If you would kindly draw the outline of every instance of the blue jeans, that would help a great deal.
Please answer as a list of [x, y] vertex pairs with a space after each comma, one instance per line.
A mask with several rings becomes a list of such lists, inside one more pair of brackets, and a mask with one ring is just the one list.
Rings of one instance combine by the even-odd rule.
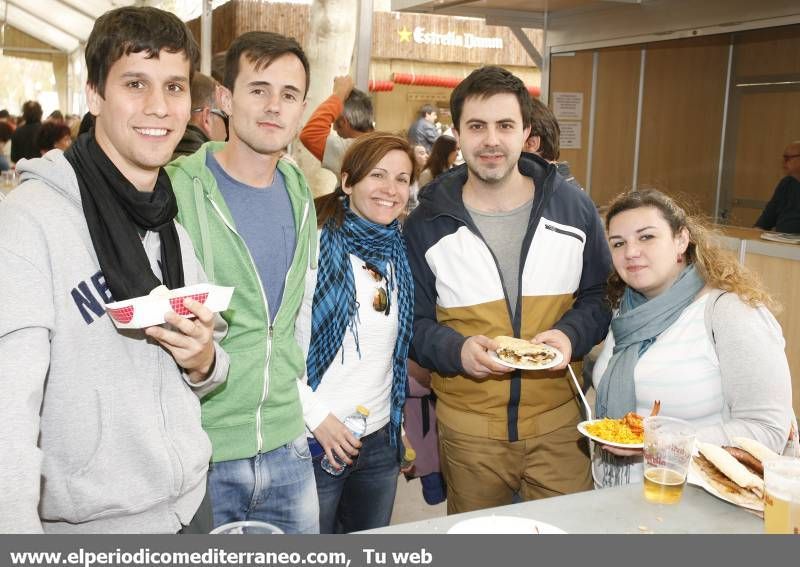
[[319, 511], [311, 457], [304, 433], [292, 442], [268, 452], [259, 454], [252, 458], [212, 463], [209, 473], [209, 488], [211, 495], [214, 527], [239, 520], [258, 520], [270, 523], [282, 529], [286, 533], [319, 533]]
[[362, 446], [358, 456], [353, 465], [346, 468], [341, 476], [332, 476], [321, 468], [321, 456], [314, 459], [314, 472], [319, 500], [319, 511], [320, 533], [326, 534], [337, 533], [345, 533], [387, 526], [391, 519], [399, 471], [398, 451], [389, 444], [389, 424], [361, 439]]

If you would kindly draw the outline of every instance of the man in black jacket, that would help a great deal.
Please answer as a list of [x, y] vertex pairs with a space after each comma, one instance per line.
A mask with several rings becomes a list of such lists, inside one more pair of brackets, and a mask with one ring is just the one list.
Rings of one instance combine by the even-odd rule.
[[172, 159], [185, 155], [191, 154], [198, 150], [203, 143], [210, 141], [223, 141], [227, 140], [228, 115], [217, 106], [216, 95], [218, 84], [214, 79], [196, 71], [190, 86], [192, 103], [191, 114], [184, 134], [173, 154]]
[[787, 174], [778, 184], [773, 195], [755, 225], [760, 228], [788, 233], [800, 233], [800, 141], [795, 141], [785, 147], [782, 157], [783, 170]]

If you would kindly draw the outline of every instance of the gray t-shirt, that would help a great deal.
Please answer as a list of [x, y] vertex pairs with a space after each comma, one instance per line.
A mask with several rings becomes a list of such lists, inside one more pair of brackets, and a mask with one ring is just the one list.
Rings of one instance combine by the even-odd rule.
[[511, 307], [512, 317], [515, 313], [519, 291], [518, 284], [522, 244], [525, 236], [533, 205], [533, 198], [520, 207], [506, 212], [484, 212], [473, 209], [467, 206], [467, 210], [497, 260]]
[[293, 259], [296, 242], [296, 236], [292, 206], [286, 188], [283, 174], [276, 169], [272, 184], [265, 187], [253, 187], [235, 180], [220, 165], [211, 152], [207, 152], [206, 164], [216, 179], [219, 188], [231, 213], [239, 234], [244, 240], [252, 256], [267, 298], [271, 318], [273, 322], [282, 300], [286, 276]]

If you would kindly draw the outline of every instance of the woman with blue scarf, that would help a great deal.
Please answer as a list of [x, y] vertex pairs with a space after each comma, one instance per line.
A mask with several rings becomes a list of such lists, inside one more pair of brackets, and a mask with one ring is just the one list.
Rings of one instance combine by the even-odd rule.
[[[596, 417], [620, 418], [631, 410], [647, 416], [655, 400], [661, 400], [661, 414], [686, 420], [695, 426], [698, 440], [719, 445], [733, 445], [732, 437], [754, 438], [779, 453], [784, 449], [793, 422], [791, 382], [781, 328], [769, 310], [776, 305], [752, 272], [743, 267], [733, 255], [717, 247], [703, 223], [689, 216], [670, 198], [654, 189], [620, 195], [610, 205], [605, 221], [615, 270], [609, 281], [608, 296], [615, 313], [608, 336], [592, 373], [597, 394]], [[642, 482], [641, 451], [595, 446], [593, 471], [596, 487]]]
[[[397, 218], [405, 210], [415, 175], [413, 150], [403, 138], [377, 131], [357, 138], [343, 157], [341, 184], [333, 194], [316, 199], [319, 234], [319, 257], [316, 281], [307, 282], [306, 296], [314, 299], [304, 303], [298, 322], [311, 320], [311, 329], [297, 328], [302, 344], [308, 344], [306, 380], [299, 385], [305, 421], [311, 435], [310, 445], [319, 449], [314, 464], [320, 508], [320, 533], [342, 533], [386, 526], [391, 519], [402, 445], [400, 429], [407, 387], [407, 355], [412, 332], [413, 310], [413, 281], [407, 260], [405, 244]], [[365, 435], [358, 440], [342, 422], [359, 404], [370, 410]], [[348, 465], [340, 476], [331, 475], [320, 466], [324, 454], [332, 465], [336, 456]]]

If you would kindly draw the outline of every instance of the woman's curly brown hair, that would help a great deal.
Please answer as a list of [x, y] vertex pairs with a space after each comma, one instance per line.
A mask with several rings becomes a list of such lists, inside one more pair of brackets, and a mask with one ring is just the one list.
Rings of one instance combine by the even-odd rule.
[[[685, 253], [687, 264], [694, 264], [707, 286], [737, 294], [741, 300], [752, 307], [763, 305], [775, 313], [779, 311], [780, 306], [767, 292], [756, 274], [742, 265], [732, 253], [720, 247], [714, 240], [714, 236], [719, 236], [701, 216], [688, 214], [674, 199], [655, 189], [644, 189], [640, 191], [623, 193], [614, 198], [608, 207], [605, 222], [607, 232], [611, 220], [615, 216], [625, 211], [646, 207], [652, 207], [659, 211], [670, 227], [673, 235], [677, 235], [685, 227], [689, 236], [689, 244]], [[608, 279], [607, 298], [613, 309], [618, 307], [626, 285], [615, 270]]]

